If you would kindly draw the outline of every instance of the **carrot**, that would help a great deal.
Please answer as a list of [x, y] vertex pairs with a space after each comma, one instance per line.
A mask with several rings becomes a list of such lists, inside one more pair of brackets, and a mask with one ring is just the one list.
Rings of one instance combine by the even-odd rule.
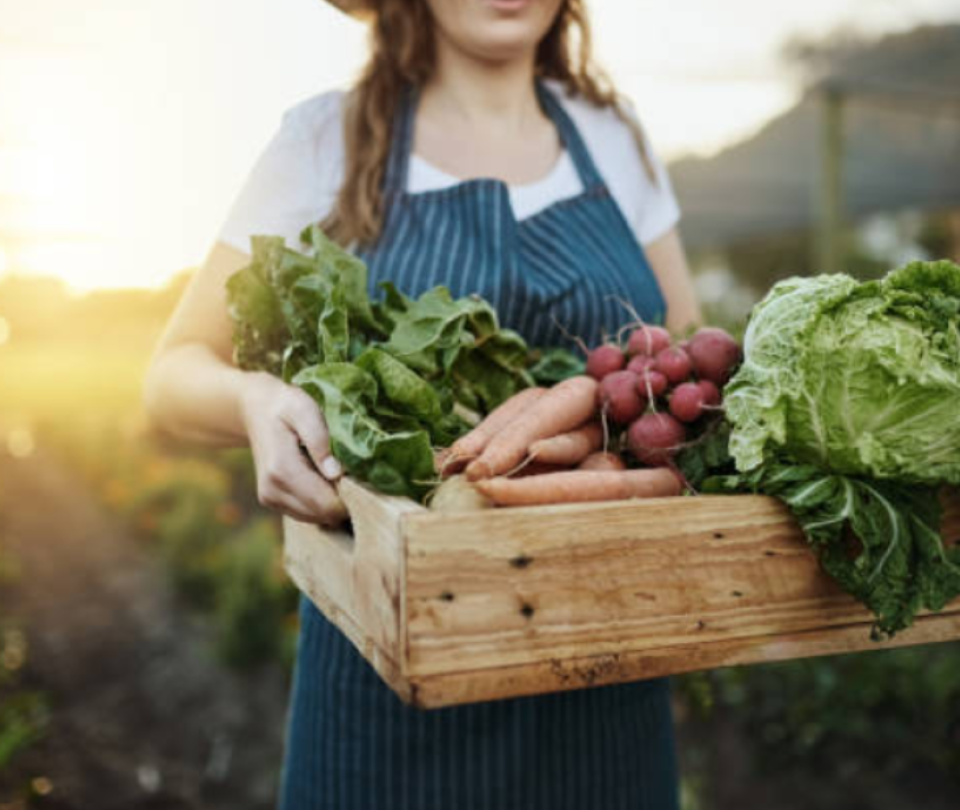
[[533, 442], [572, 430], [581, 425], [595, 414], [597, 382], [588, 376], [577, 376], [563, 381], [551, 388], [506, 427], [490, 440], [480, 457], [474, 460], [466, 469], [467, 478], [472, 481], [499, 475], [516, 466], [524, 458]]
[[576, 470], [515, 479], [500, 477], [475, 482], [475, 487], [498, 506], [511, 506], [623, 500], [634, 498], [678, 497], [683, 489], [679, 478], [667, 468], [614, 471], [596, 471]]
[[620, 456], [615, 453], [609, 452], [596, 452], [589, 455], [577, 466], [581, 470], [610, 471], [626, 470], [626, 465]]
[[454, 442], [442, 458], [437, 457], [437, 467], [444, 476], [459, 472], [464, 466], [482, 453], [492, 437], [502, 430], [542, 396], [548, 390], [539, 386], [523, 390], [508, 399], [486, 416], [477, 426]]
[[566, 471], [570, 471], [570, 466], [558, 464], [542, 463], [538, 461], [532, 461], [524, 465], [516, 472], [510, 473], [509, 477], [516, 478], [542, 475], [557, 472]]
[[603, 428], [598, 422], [591, 422], [575, 430], [549, 438], [536, 441], [530, 447], [529, 452], [530, 456], [541, 462], [571, 466], [577, 465], [593, 452], [603, 446]]

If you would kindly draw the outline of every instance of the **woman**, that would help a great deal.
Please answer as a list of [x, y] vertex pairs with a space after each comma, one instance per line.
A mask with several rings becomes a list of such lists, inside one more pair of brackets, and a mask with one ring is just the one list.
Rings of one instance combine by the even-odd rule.
[[[334, 0], [342, 9], [370, 17], [372, 50], [368, 66], [351, 94], [321, 94], [291, 110], [259, 161], [202, 270], [193, 278], [159, 346], [146, 383], [146, 404], [158, 426], [207, 444], [251, 444], [261, 504], [302, 520], [334, 525], [345, 516], [335, 488], [341, 469], [330, 453], [322, 414], [309, 395], [266, 374], [241, 372], [231, 362], [231, 328], [225, 305], [224, 280], [247, 262], [248, 236], [258, 233], [285, 235], [293, 246], [303, 225], [321, 220], [329, 234], [357, 251], [369, 265], [371, 288], [387, 277], [409, 296], [443, 283], [457, 295], [478, 292], [494, 304], [504, 325], [517, 329], [534, 345], [563, 343], [558, 325], [594, 343], [629, 319], [619, 301], [628, 300], [644, 318], [680, 331], [701, 319], [676, 227], [678, 213], [666, 175], [631, 117], [593, 67], [583, 0]], [[677, 807], [677, 778], [668, 681], [660, 680], [425, 712], [402, 705], [345, 638], [305, 599], [280, 799], [283, 810], [468, 810], [546, 809], [665, 810]]]

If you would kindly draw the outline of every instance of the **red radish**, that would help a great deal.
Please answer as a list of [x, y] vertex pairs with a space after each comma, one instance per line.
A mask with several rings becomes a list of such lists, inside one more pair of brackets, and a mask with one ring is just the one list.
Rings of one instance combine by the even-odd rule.
[[646, 371], [654, 366], [655, 362], [655, 358], [645, 355], [639, 355], [632, 357], [627, 365], [627, 370], [639, 375]]
[[591, 454], [578, 465], [578, 469], [585, 470], [626, 470], [626, 464], [618, 454], [610, 452], [597, 452]]
[[619, 347], [612, 344], [605, 344], [590, 352], [586, 366], [587, 374], [599, 381], [609, 374], [623, 369], [626, 363], [626, 357]]
[[653, 357], [671, 345], [671, 336], [664, 327], [644, 325], [633, 331], [628, 341], [627, 350], [627, 355], [641, 355]]
[[629, 371], [618, 371], [607, 375], [601, 382], [598, 394], [600, 405], [614, 423], [619, 424], [626, 424], [635, 419], [643, 412], [645, 401], [637, 387], [638, 376]]
[[655, 369], [663, 374], [671, 384], [678, 384], [686, 380], [690, 375], [693, 369], [691, 359], [684, 350], [677, 347], [669, 347], [657, 354]]
[[703, 379], [698, 384], [703, 392], [704, 396], [704, 405], [708, 407], [716, 407], [721, 405], [722, 399], [721, 393], [717, 385], [709, 380]]
[[648, 399], [654, 399], [664, 394], [670, 384], [665, 375], [658, 371], [650, 369], [639, 375], [638, 383], [638, 387], [642, 395]]
[[741, 358], [741, 349], [735, 340], [725, 331], [718, 328], [709, 327], [698, 330], [690, 340], [689, 353], [693, 366], [699, 378], [708, 380], [722, 386], [729, 378]]
[[671, 415], [663, 413], [648, 413], [636, 420], [628, 429], [627, 440], [629, 448], [642, 463], [652, 466], [662, 466], [668, 463], [686, 437], [685, 427]]
[[704, 392], [699, 383], [687, 382], [676, 387], [671, 394], [669, 405], [670, 413], [682, 422], [690, 423], [696, 421], [703, 414], [704, 402]]

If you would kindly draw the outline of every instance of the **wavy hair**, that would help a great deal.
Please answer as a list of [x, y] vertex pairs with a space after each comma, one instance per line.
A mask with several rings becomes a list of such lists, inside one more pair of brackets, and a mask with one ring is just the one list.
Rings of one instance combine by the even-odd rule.
[[[345, 155], [345, 179], [330, 216], [322, 224], [327, 234], [342, 244], [370, 245], [378, 240], [384, 216], [383, 182], [390, 149], [397, 100], [406, 86], [423, 86], [431, 76], [435, 66], [435, 47], [433, 21], [425, 0], [377, 0], [377, 12], [370, 22], [370, 58], [347, 100], [344, 119]], [[593, 62], [592, 37], [584, 0], [564, 0], [552, 25], [539, 44], [535, 64], [535, 75], [560, 82], [569, 94], [576, 95], [600, 107], [612, 108], [631, 130], [647, 174], [657, 182], [639, 122], [631, 115], [606, 74]]]

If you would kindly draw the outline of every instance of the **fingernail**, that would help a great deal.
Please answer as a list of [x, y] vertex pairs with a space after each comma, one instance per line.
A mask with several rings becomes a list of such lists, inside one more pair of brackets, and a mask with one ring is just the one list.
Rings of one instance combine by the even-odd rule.
[[321, 462], [321, 471], [326, 478], [333, 479], [340, 477], [343, 471], [340, 463], [332, 456], [328, 456]]

